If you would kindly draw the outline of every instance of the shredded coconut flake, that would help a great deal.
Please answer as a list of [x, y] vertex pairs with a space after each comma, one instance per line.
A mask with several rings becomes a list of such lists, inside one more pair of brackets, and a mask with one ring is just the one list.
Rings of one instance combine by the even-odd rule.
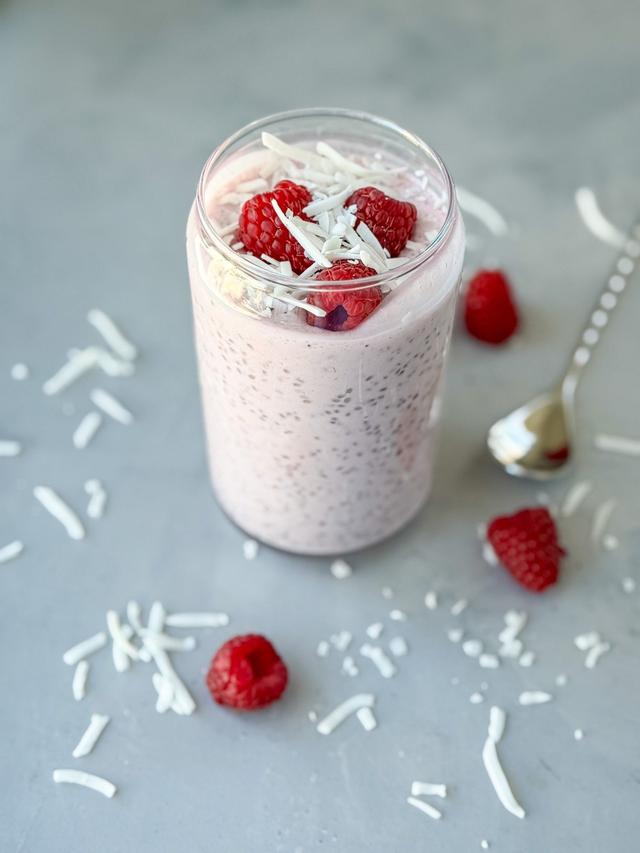
[[557, 675], [555, 679], [555, 682], [556, 686], [560, 686], [560, 687], [564, 686], [568, 683], [568, 679], [566, 675], [562, 673], [558, 675]]
[[97, 355], [94, 347], [78, 351], [51, 377], [43, 384], [42, 389], [45, 394], [49, 396], [55, 395], [64, 390], [76, 381], [87, 372], [95, 367], [97, 363]]
[[53, 781], [56, 783], [66, 783], [79, 785], [93, 790], [104, 795], [108, 798], [112, 798], [115, 794], [117, 790], [116, 786], [106, 779], [86, 772], [73, 769], [57, 769], [53, 771]]
[[574, 639], [574, 643], [577, 648], [582, 651], [586, 651], [597, 645], [600, 642], [601, 638], [599, 633], [595, 631], [591, 631], [576, 636]]
[[368, 644], [364, 644], [360, 649], [360, 654], [371, 661], [376, 667], [380, 673], [384, 678], [391, 678], [396, 674], [397, 670], [395, 666], [385, 653], [382, 648]]
[[572, 486], [566, 494], [561, 506], [561, 515], [564, 517], [570, 517], [576, 512], [592, 489], [592, 484], [587, 481], [580, 481]]
[[458, 628], [454, 628], [447, 631], [447, 636], [450, 642], [455, 643], [459, 643], [462, 639], [464, 633], [462, 629]]
[[375, 701], [375, 697], [371, 694], [356, 694], [343, 702], [317, 724], [317, 730], [320, 734], [329, 735], [351, 715], [364, 707], [373, 708]]
[[[121, 646], [112, 638], [112, 658], [115, 670], [120, 674], [129, 670], [131, 665], [131, 659]], [[121, 629], [124, 639], [129, 640], [133, 637], [134, 633], [133, 629], [128, 624], [124, 624]]]
[[339, 651], [346, 651], [352, 641], [352, 635], [349, 631], [343, 630], [338, 633], [331, 635], [330, 640], [331, 644]]
[[502, 644], [497, 652], [501, 657], [511, 659], [519, 658], [523, 650], [523, 644], [520, 639], [514, 638]]
[[586, 227], [595, 236], [602, 241], [617, 248], [624, 247], [626, 240], [625, 234], [615, 227], [602, 213], [598, 205], [595, 194], [589, 187], [580, 187], [575, 194], [575, 200], [578, 211]]
[[[131, 660], [136, 661], [140, 658], [137, 650], [130, 641], [121, 624], [118, 613], [113, 610], [109, 610], [106, 614], [107, 627], [113, 641]], [[131, 629], [131, 634], [134, 632]]]
[[408, 646], [405, 637], [397, 636], [392, 638], [389, 642], [389, 648], [391, 652], [395, 657], [399, 657], [404, 656], [408, 653]]
[[503, 709], [497, 706], [492, 706], [490, 710], [488, 733], [489, 738], [496, 743], [499, 743], [503, 736], [506, 723], [506, 714]]
[[318, 643], [316, 650], [316, 654], [320, 657], [327, 657], [330, 652], [330, 645], [328, 641], [323, 640]]
[[458, 616], [466, 609], [468, 605], [468, 601], [465, 599], [460, 599], [455, 602], [452, 606], [450, 611], [452, 616]]
[[343, 580], [351, 576], [352, 572], [352, 568], [344, 559], [337, 559], [331, 563], [330, 568], [331, 573], [336, 580]]
[[134, 600], [130, 600], [126, 607], [127, 619], [129, 623], [134, 630], [136, 634], [140, 635], [143, 628], [140, 604]]
[[529, 668], [534, 664], [536, 657], [532, 651], [528, 650], [522, 653], [519, 659], [519, 665], [522, 667]]
[[474, 217], [483, 223], [487, 229], [497, 236], [501, 236], [507, 233], [508, 227], [504, 217], [490, 203], [476, 195], [463, 188], [458, 186], [456, 190], [457, 199], [461, 209], [466, 213]]
[[72, 693], [75, 700], [80, 701], [86, 696], [86, 686], [89, 670], [89, 663], [85, 660], [80, 660], [77, 665], [74, 674], [72, 682]]
[[346, 158], [326, 142], [321, 141], [316, 144], [316, 150], [318, 154], [332, 162], [337, 168], [345, 172], [350, 173], [358, 177], [364, 177], [369, 175], [371, 170]]
[[356, 715], [365, 731], [369, 732], [377, 727], [377, 721], [370, 707], [365, 706], [358, 709]]
[[157, 692], [156, 711], [161, 714], [166, 712], [171, 708], [175, 698], [172, 684], [163, 677], [159, 672], [154, 672], [152, 678], [152, 683]]
[[599, 450], [633, 456], [640, 456], [640, 440], [633, 439], [611, 435], [601, 434], [597, 434], [594, 440], [595, 447]]
[[142, 633], [142, 638], [151, 637], [158, 647], [166, 651], [193, 651], [196, 647], [196, 642], [195, 637], [191, 636], [181, 637], [177, 637], [163, 633], [153, 633], [143, 628]]
[[514, 639], [519, 635], [526, 625], [528, 618], [527, 613], [523, 611], [508, 610], [504, 615], [505, 627], [499, 635], [500, 642], [508, 642]]
[[303, 228], [299, 226], [291, 219], [285, 215], [276, 200], [272, 199], [271, 203], [279, 219], [291, 234], [298, 242], [302, 247], [309, 258], [322, 267], [327, 268], [331, 267], [331, 262], [318, 248], [308, 235], [304, 232]]
[[493, 547], [490, 542], [487, 541], [482, 544], [482, 555], [484, 560], [490, 565], [494, 566], [498, 564], [498, 558], [496, 553]]
[[88, 312], [87, 317], [88, 322], [96, 329], [103, 338], [109, 347], [119, 356], [127, 361], [131, 361], [135, 360], [138, 354], [137, 349], [125, 336], [112, 319], [104, 312], [98, 309], [93, 309]]
[[617, 503], [614, 499], [609, 499], [601, 504], [596, 510], [594, 514], [591, 533], [591, 538], [595, 545], [600, 542], [612, 515]]
[[135, 369], [132, 362], [117, 358], [111, 353], [100, 347], [95, 347], [96, 359], [96, 366], [102, 370], [107, 375], [113, 377], [127, 377], [133, 375]]
[[77, 745], [74, 749], [72, 754], [74, 758], [81, 758], [91, 753], [102, 733], [110, 720], [108, 716], [97, 714], [92, 714], [89, 725], [85, 731]]
[[253, 560], [258, 556], [259, 546], [256, 540], [250, 539], [246, 539], [243, 544], [243, 554], [245, 559], [249, 561]]
[[506, 810], [521, 819], [525, 817], [525, 811], [515, 798], [499, 760], [496, 746], [503, 734], [505, 721], [505, 712], [495, 706], [491, 708], [490, 717], [489, 734], [485, 742], [482, 753], [482, 758], [487, 774], [501, 803]]
[[106, 414], [118, 422], [124, 425], [128, 425], [132, 423], [134, 419], [132, 413], [116, 398], [112, 394], [101, 388], [94, 388], [90, 394], [90, 398], [93, 403]]
[[336, 194], [327, 196], [313, 201], [304, 208], [304, 212], [307, 216], [314, 217], [323, 212], [331, 211], [337, 208], [341, 208], [343, 203], [353, 190], [352, 186], [348, 185], [346, 188]]
[[385, 257], [385, 251], [378, 239], [365, 222], [361, 221], [357, 225], [355, 229], [357, 233], [368, 246], [373, 249], [375, 253], [383, 258]]
[[592, 670], [597, 664], [601, 656], [610, 651], [611, 645], [607, 642], [600, 642], [589, 649], [585, 659], [585, 667]]
[[302, 163], [308, 166], [318, 170], [322, 173], [326, 173], [326, 159], [311, 151], [302, 147], [288, 144], [284, 142], [274, 135], [267, 132], [262, 132], [261, 138], [263, 146], [284, 158], [288, 158], [296, 162]]
[[63, 659], [64, 663], [70, 666], [74, 666], [81, 660], [87, 656], [99, 650], [105, 646], [107, 642], [107, 637], [106, 633], [101, 631], [89, 638], [77, 644], [66, 651], [63, 655]]
[[384, 626], [382, 622], [373, 623], [366, 628], [366, 633], [369, 638], [375, 640], [379, 639], [384, 630]]
[[359, 670], [352, 656], [345, 656], [342, 663], [342, 672], [350, 677], [355, 677], [359, 674]]
[[413, 781], [411, 785], [411, 795], [415, 797], [424, 796], [436, 796], [442, 799], [447, 798], [447, 789], [446, 784], [417, 781]]
[[476, 639], [470, 639], [465, 641], [462, 645], [462, 649], [465, 655], [472, 658], [476, 658], [479, 657], [483, 649], [483, 645], [481, 641]]
[[580, 741], [584, 738], [584, 733], [582, 729], [578, 728], [574, 730], [574, 738], [576, 741]]
[[22, 448], [20, 442], [12, 440], [0, 440], [0, 457], [15, 457], [21, 454]]
[[177, 713], [189, 715], [192, 714], [196, 706], [194, 700], [184, 684], [177, 674], [167, 654], [157, 643], [154, 638], [147, 636], [144, 641], [146, 646], [154, 660], [160, 673], [172, 686], [175, 698], [174, 703], [174, 708]]
[[30, 377], [30, 371], [27, 365], [23, 363], [17, 363], [12, 366], [10, 373], [12, 379], [16, 381], [24, 381]]
[[475, 692], [469, 696], [469, 700], [471, 704], [479, 704], [484, 702], [485, 698], [483, 694], [479, 692]]
[[553, 700], [553, 695], [543, 691], [524, 691], [519, 696], [518, 700], [520, 705], [527, 706], [547, 703]]
[[84, 416], [76, 428], [73, 434], [72, 439], [74, 446], [78, 449], [83, 449], [87, 447], [97, 432], [103, 421], [102, 415], [99, 412], [91, 411]]
[[24, 550], [24, 544], [19, 540], [15, 540], [0, 548], [0, 564], [6, 563], [13, 559], [17, 558]]
[[403, 611], [398, 609], [394, 609], [389, 612], [389, 617], [392, 621], [396, 621], [403, 622], [407, 621], [407, 614]]
[[438, 608], [438, 599], [436, 591], [428, 591], [425, 595], [424, 603], [426, 608], [432, 611]]
[[107, 498], [107, 493], [99, 480], [95, 479], [91, 479], [86, 481], [84, 485], [85, 491], [90, 497], [87, 509], [87, 515], [93, 519], [100, 519], [104, 514]]
[[[150, 632], [155, 633], [161, 633], [165, 624], [165, 619], [169, 618], [175, 620], [176, 616], [180, 616], [183, 614], [173, 614], [172, 617], [167, 617], [165, 609], [163, 605], [160, 601], [154, 601], [149, 611], [149, 615], [147, 627]], [[174, 620], [173, 627], [180, 627], [182, 626], [176, 625]], [[190, 624], [184, 627], [192, 627]]]
[[62, 524], [70, 538], [77, 540], [83, 539], [85, 535], [85, 530], [78, 516], [74, 511], [54, 490], [47, 486], [36, 486], [33, 491], [34, 496], [53, 517]]
[[496, 655], [488, 653], [484, 653], [479, 656], [478, 663], [483, 668], [495, 669], [499, 667], [500, 663], [499, 659]]
[[361, 262], [367, 266], [373, 268], [377, 273], [381, 273], [388, 269], [388, 264], [385, 256], [377, 254], [371, 246], [365, 246], [361, 244], [356, 244], [356, 251], [359, 255]]
[[434, 820], [438, 820], [442, 818], [442, 813], [432, 805], [421, 800], [413, 796], [407, 797], [407, 803], [425, 814]]

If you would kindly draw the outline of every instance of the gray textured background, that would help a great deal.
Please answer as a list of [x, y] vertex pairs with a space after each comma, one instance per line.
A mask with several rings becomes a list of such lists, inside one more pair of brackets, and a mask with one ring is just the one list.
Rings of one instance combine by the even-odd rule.
[[[0, 461], [0, 544], [20, 536], [28, 548], [21, 559], [1, 567], [0, 848], [4, 851], [233, 851], [470, 851], [487, 837], [496, 851], [624, 851], [634, 848], [638, 831], [638, 599], [619, 590], [622, 576], [640, 576], [639, 463], [595, 453], [590, 446], [595, 430], [639, 435], [640, 392], [637, 379], [640, 288], [630, 292], [587, 376], [580, 397], [579, 475], [597, 484], [587, 510], [611, 495], [621, 501], [612, 526], [622, 541], [618, 552], [601, 553], [588, 544], [589, 511], [562, 527], [570, 554], [560, 586], [539, 599], [530, 597], [480, 560], [474, 525], [494, 513], [535, 501], [536, 487], [509, 480], [489, 464], [482, 449], [483, 432], [495, 416], [554, 378], [614, 255], [586, 231], [574, 211], [573, 192], [581, 183], [594, 187], [605, 210], [623, 226], [639, 206], [638, 6], [636, 0], [545, 2], [280, 2], [33, 2], [0, 3], [0, 434], [24, 441], [23, 457]], [[484, 242], [468, 266], [493, 257], [510, 269], [527, 319], [521, 337], [506, 350], [488, 351], [457, 334], [453, 350], [437, 485], [429, 508], [410, 529], [384, 546], [354, 557], [355, 576], [341, 584], [329, 577], [326, 561], [303, 560], [264, 550], [253, 564], [242, 559], [242, 538], [211, 501], [205, 473], [184, 253], [184, 224], [200, 166], [215, 144], [246, 121], [285, 107], [331, 104], [374, 110], [414, 129], [441, 151], [459, 183], [492, 200], [513, 226], [511, 237], [493, 242], [475, 221], [467, 225]], [[228, 630], [202, 634], [199, 650], [176, 661], [201, 706], [192, 719], [155, 715], [148, 669], [117, 676], [106, 653], [95, 659], [87, 700], [74, 704], [62, 650], [100, 627], [106, 608], [122, 608], [131, 596], [147, 605], [158, 596], [172, 609], [224, 608], [234, 620]], [[144, 353], [136, 377], [112, 385], [138, 416], [130, 430], [109, 423], [85, 452], [74, 451], [69, 436], [87, 405], [88, 379], [57, 399], [45, 399], [38, 386], [63, 360], [67, 348], [95, 340], [84, 315], [95, 304], [114, 314]], [[271, 635], [291, 666], [292, 684], [283, 702], [261, 714], [240, 717], [211, 706], [199, 675], [221, 638], [251, 628]], [[411, 618], [402, 631], [412, 647], [395, 681], [383, 682], [365, 663], [357, 683], [339, 674], [339, 659], [318, 660], [316, 641], [342, 627], [357, 633], [389, 610], [379, 591], [389, 583]], [[532, 670], [506, 664], [496, 673], [481, 671], [447, 640], [448, 607], [428, 615], [421, 598], [434, 585], [448, 604], [463, 593], [473, 602], [461, 620], [471, 635], [493, 640], [510, 605], [530, 611], [527, 645], [539, 654]], [[518, 822], [499, 806], [479, 762], [489, 705], [471, 706], [467, 697], [486, 678], [490, 697], [511, 712], [500, 753], [529, 816]], [[111, 496], [107, 514], [82, 543], [72, 543], [30, 496], [34, 483], [49, 482], [80, 507], [87, 476], [102, 477]], [[92, 756], [74, 763], [113, 779], [121, 788], [115, 800], [50, 782], [53, 767], [74, 765], [70, 753], [92, 710], [110, 713], [113, 721]], [[307, 710], [327, 711], [358, 687], [376, 691], [379, 729], [367, 736], [354, 720], [326, 739], [307, 722]], [[433, 823], [403, 802], [414, 778], [445, 781], [453, 787], [442, 822]], [[571, 637], [597, 627], [615, 647], [594, 672], [585, 671]], [[550, 688], [559, 695], [550, 706], [519, 709], [514, 700], [522, 687]], [[8, 368], [21, 359], [33, 368], [30, 382], [14, 383]], [[560, 670], [571, 678], [562, 692], [552, 682]], [[579, 745], [571, 736], [576, 725], [587, 733]], [[566, 482], [550, 489], [554, 501], [566, 490]]]

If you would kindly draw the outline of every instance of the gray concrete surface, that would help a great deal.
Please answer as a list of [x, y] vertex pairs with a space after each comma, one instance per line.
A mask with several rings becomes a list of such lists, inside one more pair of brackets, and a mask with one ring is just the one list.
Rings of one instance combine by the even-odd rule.
[[[534, 599], [480, 560], [475, 523], [536, 499], [537, 487], [508, 480], [483, 454], [483, 433], [493, 418], [554, 378], [614, 257], [584, 229], [573, 207], [574, 189], [586, 183], [621, 227], [637, 213], [639, 200], [638, 5], [634, 2], [495, 3], [351, 2], [41, 2], [0, 2], [0, 435], [24, 441], [22, 457], [0, 460], [0, 545], [18, 536], [27, 544], [23, 557], [0, 567], [2, 689], [0, 755], [0, 849], [32, 853], [250, 851], [471, 851], [486, 837], [496, 852], [615, 853], [635, 849], [638, 830], [638, 596], [621, 592], [621, 578], [640, 575], [639, 462], [597, 453], [591, 446], [596, 430], [639, 436], [638, 335], [640, 288], [630, 289], [580, 390], [579, 462], [574, 476], [596, 484], [585, 510], [561, 527], [570, 555], [558, 588]], [[492, 201], [513, 225], [509, 238], [491, 240], [478, 222], [467, 225], [483, 244], [469, 259], [469, 268], [494, 257], [511, 272], [526, 321], [519, 339], [506, 350], [486, 351], [458, 334], [454, 343], [436, 491], [423, 516], [394, 541], [353, 558], [354, 576], [341, 584], [328, 575], [328, 564], [263, 550], [253, 564], [243, 560], [241, 536], [210, 499], [205, 470], [184, 255], [184, 222], [200, 166], [213, 146], [242, 123], [275, 110], [314, 103], [352, 106], [384, 114], [418, 131], [441, 151], [459, 183]], [[232, 614], [230, 628], [200, 633], [198, 650], [175, 660], [200, 705], [193, 718], [155, 714], [148, 668], [116, 676], [107, 651], [94, 659], [87, 699], [75, 704], [61, 652], [100, 627], [107, 607], [121, 608], [134, 596], [146, 607], [158, 597], [171, 609], [220, 608]], [[137, 414], [134, 427], [107, 424], [87, 451], [74, 451], [69, 436], [85, 410], [92, 379], [51, 400], [39, 388], [70, 348], [96, 339], [84, 316], [96, 304], [114, 315], [142, 348], [136, 377], [105, 381]], [[251, 717], [226, 713], [210, 704], [200, 673], [222, 638], [249, 629], [271, 636], [291, 666], [291, 686], [282, 704]], [[363, 660], [358, 680], [340, 675], [339, 656], [316, 658], [316, 642], [338, 629], [350, 629], [360, 642], [370, 621], [386, 618], [391, 605], [407, 610], [409, 621], [397, 627], [412, 647], [396, 678], [385, 683]], [[496, 672], [482, 671], [446, 639], [450, 603], [463, 594], [471, 603], [459, 622], [493, 647], [507, 607], [527, 609], [526, 645], [539, 655], [531, 670], [507, 662]], [[82, 483], [100, 476], [111, 495], [105, 519], [89, 523], [85, 542], [71, 542], [30, 495], [35, 483], [49, 483], [83, 509]], [[500, 755], [529, 817], [520, 822], [501, 809], [479, 760], [491, 701], [510, 712]], [[320, 738], [306, 717], [311, 708], [323, 713], [360, 688], [376, 692], [379, 729], [368, 735], [352, 720], [329, 738]], [[50, 781], [53, 768], [76, 765], [114, 780], [120, 791], [113, 801]], [[443, 821], [433, 822], [404, 803], [413, 778], [449, 783]], [[610, 527], [622, 544], [613, 554], [592, 547], [588, 535], [593, 508], [612, 495], [620, 501]], [[571, 638], [592, 627], [602, 632], [614, 647], [594, 671], [586, 671]], [[92, 756], [75, 762], [70, 754], [92, 711], [109, 713], [113, 720]], [[523, 688], [551, 689], [556, 701], [543, 707], [519, 708], [515, 698]], [[421, 600], [429, 587], [441, 591], [442, 608], [428, 614]], [[17, 360], [30, 364], [32, 379], [14, 383], [8, 369]], [[486, 680], [487, 702], [474, 707], [467, 699]], [[555, 503], [572, 480], [548, 489]], [[384, 584], [396, 590], [393, 604], [380, 595]], [[553, 681], [563, 671], [570, 679], [563, 689]]]

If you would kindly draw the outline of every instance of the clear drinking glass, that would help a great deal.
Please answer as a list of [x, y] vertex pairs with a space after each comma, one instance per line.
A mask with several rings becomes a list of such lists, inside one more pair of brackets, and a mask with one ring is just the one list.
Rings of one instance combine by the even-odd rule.
[[[222, 508], [244, 531], [264, 543], [293, 552], [312, 554], [346, 553], [389, 537], [416, 515], [430, 493], [441, 389], [464, 256], [464, 231], [451, 179], [440, 157], [416, 136], [381, 118], [345, 110], [314, 109], [274, 115], [245, 127], [216, 149], [203, 168], [187, 227], [187, 247], [197, 353], [212, 487]], [[292, 144], [328, 142], [342, 152], [368, 151], [395, 164], [434, 197], [440, 224], [423, 248], [397, 265], [374, 276], [337, 284], [289, 277], [248, 259], [228, 245], [234, 240], [216, 225], [217, 202], [239, 177], [255, 174], [264, 156], [260, 132], [267, 131]], [[357, 329], [335, 332], [308, 324], [305, 311], [295, 306], [318, 292], [337, 289], [355, 292], [377, 287], [385, 299]]]

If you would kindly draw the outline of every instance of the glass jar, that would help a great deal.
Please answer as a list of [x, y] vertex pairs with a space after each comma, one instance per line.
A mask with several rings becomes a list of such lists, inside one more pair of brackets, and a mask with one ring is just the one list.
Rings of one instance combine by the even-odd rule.
[[[365, 114], [335, 109], [312, 109], [274, 115], [245, 127], [216, 149], [203, 168], [187, 227], [187, 247], [197, 353], [211, 478], [220, 506], [247, 534], [267, 544], [293, 552], [319, 555], [344, 553], [373, 544], [393, 534], [417, 514], [431, 490], [440, 397], [464, 255], [464, 231], [451, 179], [440, 157], [416, 136], [385, 120]], [[224, 228], [219, 221], [236, 187], [258, 186], [273, 160], [260, 141], [263, 130], [275, 135], [284, 143], [309, 147], [324, 141], [347, 155], [369, 156], [399, 176], [406, 201], [423, 197], [431, 231], [420, 246], [370, 277], [337, 283], [290, 277], [277, 266], [243, 255], [232, 225]], [[382, 303], [363, 323], [347, 331], [333, 331], [313, 304], [323, 304], [317, 296], [338, 292], [357, 298], [378, 292]]]

